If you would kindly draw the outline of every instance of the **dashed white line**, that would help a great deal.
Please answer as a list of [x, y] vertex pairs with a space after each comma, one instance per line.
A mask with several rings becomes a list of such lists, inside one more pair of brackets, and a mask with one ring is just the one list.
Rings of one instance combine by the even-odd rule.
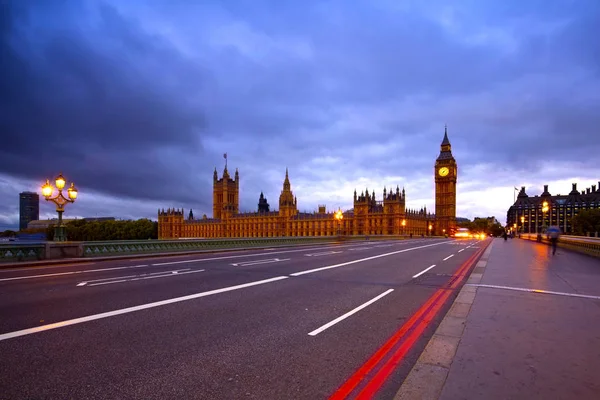
[[449, 259], [455, 255], [453, 254], [443, 259], [443, 261], [445, 261]]
[[363, 309], [378, 300], [390, 293], [394, 291], [394, 289], [390, 289], [385, 292], [379, 295], [365, 303], [361, 305], [341, 316], [322, 326], [321, 327], [310, 332], [308, 335], [315, 336], [320, 333], [350, 316]]
[[308, 270], [298, 272], [290, 274], [290, 276], [300, 276], [302, 275], [340, 267], [363, 262], [379, 258], [390, 256], [401, 253], [410, 251], [444, 244], [449, 243], [448, 241], [445, 241], [421, 246], [381, 254], [373, 256], [342, 263]]
[[413, 276], [413, 278], [416, 278], [430, 270], [436, 266], [435, 264], [434, 264]]
[[82, 323], [143, 310], [166, 305], [195, 299], [212, 295], [236, 290], [282, 280], [289, 278], [286, 276], [279, 276], [273, 278], [222, 288], [180, 297], [140, 305], [112, 311], [59, 322], [42, 326], [1, 334], [0, 335], [0, 341], [59, 328]]
[[466, 249], [461, 249], [457, 251], [459, 252], [459, 253], [465, 250]]

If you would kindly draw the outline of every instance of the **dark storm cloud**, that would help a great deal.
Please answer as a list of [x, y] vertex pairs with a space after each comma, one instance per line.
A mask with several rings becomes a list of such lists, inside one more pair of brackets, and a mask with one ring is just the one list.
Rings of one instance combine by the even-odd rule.
[[[88, 190], [106, 194], [210, 211], [210, 187], [214, 165], [222, 172], [224, 151], [230, 155], [230, 172], [239, 166], [242, 182], [242, 209], [254, 209], [261, 189], [275, 205], [287, 165], [292, 183], [307, 190], [341, 181], [344, 188], [366, 177], [376, 180], [391, 177], [406, 181], [380, 183], [396, 185], [430, 178], [445, 122], [462, 169], [472, 181], [487, 179], [477, 174], [476, 164], [498, 164], [507, 168], [507, 175], [539, 173], [540, 163], [549, 159], [593, 165], [600, 146], [598, 111], [600, 107], [600, 34], [600, 3], [594, 0], [573, 2], [463, 1], [459, 2], [390, 0], [307, 2], [248, 1], [198, 2], [152, 0], [123, 2], [17, 1], [3, 4], [1, 52], [2, 56], [0, 135], [5, 146], [0, 147], [0, 172], [15, 177], [36, 180], [55, 174], [58, 168]], [[302, 206], [309, 209], [325, 199], [298, 192], [313, 203]]]
[[[93, 29], [80, 29], [77, 19], [64, 19], [60, 30], [38, 22], [38, 10], [12, 7], [16, 2], [4, 6], [6, 22], [2, 37], [3, 71], [1, 78], [3, 115], [1, 123], [2, 141], [9, 144], [0, 148], [1, 170], [14, 176], [38, 179], [46, 174], [55, 174], [57, 168], [82, 185], [118, 196], [188, 200], [193, 197], [185, 180], [173, 182], [173, 173], [191, 170], [185, 165], [164, 159], [163, 155], [174, 152], [193, 153], [200, 158], [202, 154], [200, 135], [206, 123], [201, 110], [187, 103], [190, 92], [199, 91], [203, 83], [209, 80], [200, 67], [194, 67], [160, 38], [146, 33], [134, 23], [126, 20], [109, 6], [98, 7], [99, 21]], [[56, 3], [71, 7], [70, 2]]]

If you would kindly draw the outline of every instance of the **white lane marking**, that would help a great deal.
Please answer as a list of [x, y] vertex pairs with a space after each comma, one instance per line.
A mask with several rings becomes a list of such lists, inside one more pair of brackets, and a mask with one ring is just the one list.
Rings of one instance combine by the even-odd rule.
[[465, 250], [466, 249], [461, 249], [457, 251], [459, 252], [459, 253]]
[[386, 247], [391, 247], [395, 245], [392, 244], [387, 244], [383, 245], [377, 245], [373, 247], [379, 248]]
[[286, 275], [273, 278], [222, 288], [180, 297], [140, 305], [87, 316], [32, 328], [1, 334], [0, 335], [0, 341], [54, 329], [96, 320], [134, 312], [175, 303], [191, 300], [212, 295], [236, 290], [282, 280], [289, 278]]
[[137, 278], [129, 279], [116, 280], [103, 282], [93, 283], [88, 286], [94, 286], [110, 284], [126, 282], [151, 279], [177, 276], [194, 273], [203, 272], [206, 270], [202, 269], [198, 270], [183, 272], [172, 271], [167, 274], [159, 275], [146, 276]]
[[88, 283], [92, 283], [106, 281], [116, 280], [121, 279], [134, 278], [153, 275], [164, 274], [168, 274], [176, 272], [186, 271], [190, 270], [189, 268], [187, 269], [176, 270], [168, 271], [163, 271], [151, 273], [134, 275], [124, 276], [113, 277], [90, 280], [83, 282], [80, 283], [76, 286], [84, 286]]
[[177, 264], [210, 261], [233, 259], [241, 258], [245, 257], [268, 256], [279, 254], [285, 254], [290, 253], [303, 252], [315, 250], [334, 249], [343, 248], [352, 246], [356, 246], [356, 244], [350, 244], [346, 245], [328, 246], [323, 246], [290, 250], [274, 252], [262, 253], [248, 254], [228, 256], [207, 258], [203, 258], [187, 260], [176, 261], [157, 263], [152, 264], [152, 266], [156, 266]]
[[413, 276], [413, 278], [416, 278], [430, 270], [436, 266], [437, 265], [431, 265], [431, 266], [427, 268]]
[[466, 284], [469, 286], [474, 286], [478, 287], [491, 288], [511, 290], [518, 291], [535, 293], [544, 294], [548, 294], [564, 296], [591, 299], [600, 300], [600, 296], [588, 295], [573, 293], [559, 292], [536, 289], [522, 288], [505, 286], [484, 284]]
[[410, 251], [439, 245], [449, 243], [448, 241], [444, 241], [431, 244], [405, 249], [387, 253], [380, 254], [373, 256], [342, 263], [309, 270], [301, 271], [294, 273], [290, 274], [290, 276], [298, 276], [311, 273], [344, 266], [367, 261], [375, 259], [389, 256], [401, 253]]
[[363, 250], [372, 249], [372, 247], [358, 247], [354, 248], [351, 248], [347, 250], [354, 251], [359, 251]]
[[336, 324], [366, 307], [385, 296], [390, 293], [394, 291], [394, 289], [390, 289], [385, 292], [379, 295], [365, 303], [359, 306], [343, 315], [324, 325], [319, 328], [312, 331], [307, 335], [315, 336], [323, 331]]
[[4, 278], [0, 279], [0, 281], [7, 281], [27, 279], [39, 278], [55, 276], [68, 275], [85, 273], [92, 272], [102, 272], [106, 271], [126, 269], [133, 268], [137, 268], [148, 267], [149, 265], [146, 264], [142, 265], [130, 266], [122, 267], [118, 267], [98, 269], [88, 270], [73, 271], [69, 272], [57, 273], [50, 274], [34, 275], [22, 276], [18, 277]]
[[249, 266], [263, 264], [281, 262], [290, 260], [289, 258], [285, 259], [273, 258], [275, 259], [271, 259], [259, 260], [251, 261], [236, 263], [230, 264], [233, 266]]
[[443, 259], [443, 261], [445, 261], [449, 259], [455, 255], [453, 254]]
[[315, 256], [320, 256], [336, 254], [342, 253], [342, 251], [328, 251], [330, 252], [315, 253], [309, 254], [305, 254], [305, 256], [310, 256], [308, 257]]

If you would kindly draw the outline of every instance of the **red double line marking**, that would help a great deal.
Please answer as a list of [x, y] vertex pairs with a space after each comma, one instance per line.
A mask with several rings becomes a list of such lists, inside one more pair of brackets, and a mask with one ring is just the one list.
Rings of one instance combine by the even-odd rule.
[[[463, 281], [470, 269], [480, 257], [489, 244], [488, 240], [486, 245], [468, 259], [455, 273], [452, 277], [450, 287], [438, 289], [386, 343], [378, 350], [341, 386], [330, 396], [329, 400], [337, 400], [346, 399], [364, 379], [399, 342], [405, 337], [405, 341], [393, 353], [356, 397], [356, 399], [371, 399], [385, 382], [389, 376], [418, 339], [446, 302], [453, 290]], [[410, 334], [405, 336], [410, 330]]]

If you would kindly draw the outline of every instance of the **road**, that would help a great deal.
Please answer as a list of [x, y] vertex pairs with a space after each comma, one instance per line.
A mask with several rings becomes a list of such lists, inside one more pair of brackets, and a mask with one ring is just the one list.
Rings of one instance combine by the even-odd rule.
[[[0, 271], [0, 398], [21, 399], [55, 399], [74, 398], [97, 399], [319, 399], [341, 394], [339, 387], [354, 389], [353, 396], [375, 378], [377, 369], [369, 370], [374, 355], [384, 354], [386, 343], [456, 272], [484, 246], [484, 242], [437, 239], [416, 239], [385, 242], [380, 241], [199, 255], [112, 261]], [[391, 399], [447, 309], [443, 308], [432, 321], [377, 388], [377, 398]]]

